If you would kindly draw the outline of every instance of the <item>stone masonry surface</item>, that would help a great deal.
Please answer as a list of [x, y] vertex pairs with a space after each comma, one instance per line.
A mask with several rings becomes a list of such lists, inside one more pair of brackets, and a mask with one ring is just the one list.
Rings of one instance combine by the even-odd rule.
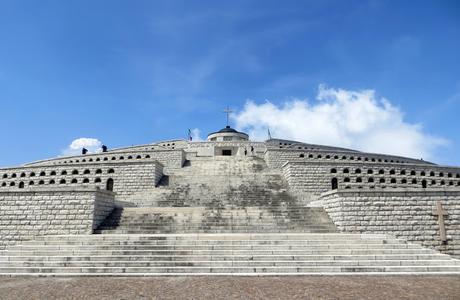
[[307, 194], [318, 195], [332, 189], [331, 182], [333, 178], [337, 178], [337, 189], [343, 189], [355, 188], [360, 189], [376, 189], [407, 188], [439, 188], [460, 189], [460, 168], [445, 167], [433, 165], [389, 163], [352, 162], [334, 161], [327, 162], [314, 161], [312, 162], [286, 162], [283, 166], [282, 172], [289, 185], [292, 192], [298, 195]]
[[127, 161], [121, 162], [75, 163], [63, 165], [39, 166], [29, 166], [14, 168], [0, 169], [0, 191], [10, 191], [33, 190], [36, 188], [51, 187], [98, 187], [105, 190], [108, 179], [113, 179], [113, 190], [116, 194], [117, 200], [122, 200], [126, 197], [137, 192], [153, 187], [157, 184], [163, 175], [163, 165], [155, 160], [148, 160], [146, 161]]
[[154, 160], [159, 162], [168, 170], [181, 169], [185, 159], [185, 154], [183, 150], [151, 150], [147, 149], [129, 149], [125, 150], [121, 149], [120, 150], [94, 154], [89, 154], [82, 156], [75, 156], [58, 158], [39, 161], [24, 165], [28, 167], [33, 166], [52, 166], [50, 165], [62, 166], [76, 164], [92, 164], [105, 163], [109, 162], [115, 164], [119, 163], [122, 164], [135, 161], [150, 161]]
[[396, 156], [382, 155], [378, 154], [364, 153], [354, 151], [315, 149], [306, 150], [296, 149], [281, 149], [270, 147], [265, 151], [265, 158], [269, 166], [273, 168], [281, 168], [287, 161], [294, 162], [315, 161], [332, 162], [336, 161], [349, 162], [380, 163], [391, 164], [395, 163], [400, 164], [432, 164], [421, 160], [400, 157]]
[[[106, 251], [104, 243], [110, 240], [109, 236], [141, 234], [175, 234], [270, 233], [274, 234], [309, 233], [329, 234], [358, 233], [395, 236], [403, 241], [414, 242], [456, 256], [460, 256], [460, 168], [439, 165], [419, 159], [360, 152], [354, 150], [274, 139], [263, 142], [246, 141], [198, 142], [171, 140], [152, 144], [113, 149], [107, 152], [48, 159], [0, 170], [0, 249], [10, 245], [19, 248], [17, 242], [34, 243], [45, 235], [52, 239], [49, 235], [69, 235], [70, 243], [81, 235], [98, 233], [102, 244], [100, 251]], [[429, 249], [414, 249], [421, 245], [389, 244], [385, 236], [382, 246], [372, 253], [373, 245], [366, 245], [369, 249], [347, 249], [352, 253], [366, 250], [369, 257], [379, 257], [377, 253], [395, 254], [433, 252], [426, 254], [446, 256]], [[438, 217], [432, 214], [438, 200], [449, 214], [444, 218], [448, 242], [444, 245], [439, 239]], [[120, 246], [142, 251], [142, 245], [124, 245], [120, 240]], [[422, 261], [416, 268], [430, 268]], [[401, 260], [399, 267], [411, 268]], [[363, 267], [363, 261], [357, 261], [357, 267]], [[293, 252], [290, 245], [280, 245]], [[381, 262], [367, 262], [370, 266]], [[335, 250], [327, 246], [324, 251]], [[333, 258], [330, 265], [338, 262]]]
[[[451, 255], [460, 256], [460, 190], [453, 191], [447, 190], [427, 190], [423, 191], [410, 189], [397, 189], [381, 191], [345, 190], [328, 192], [322, 195], [316, 204], [323, 206], [338, 228], [345, 232], [360, 233], [389, 234], [408, 241], [415, 242]], [[442, 244], [439, 237], [439, 230], [438, 217], [432, 213], [436, 206], [436, 201], [441, 201], [443, 207], [448, 213], [444, 220], [448, 239], [447, 244]]]
[[36, 236], [43, 235], [72, 234], [89, 234], [98, 226], [100, 222], [106, 218], [113, 208], [113, 204], [114, 194], [109, 191], [101, 190], [94, 188], [83, 188], [46, 188], [41, 190], [27, 191], [12, 191], [0, 192], [0, 249], [20, 241], [31, 239]]

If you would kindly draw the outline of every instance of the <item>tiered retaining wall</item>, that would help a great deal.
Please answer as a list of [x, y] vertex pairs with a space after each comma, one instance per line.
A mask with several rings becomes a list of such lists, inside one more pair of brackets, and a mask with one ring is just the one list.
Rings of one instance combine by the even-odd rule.
[[103, 153], [91, 154], [59, 158], [39, 161], [27, 164], [25, 166], [37, 166], [64, 165], [96, 163], [103, 163], [107, 162], [123, 164], [127, 162], [146, 161], [159, 161], [164, 167], [166, 172], [170, 170], [180, 169], [182, 167], [185, 160], [185, 154], [183, 150], [127, 150], [125, 151], [121, 150], [111, 151]]
[[265, 155], [265, 159], [269, 167], [276, 169], [280, 169], [287, 162], [328, 162], [335, 163], [340, 162], [345, 163], [349, 162], [370, 163], [374, 163], [384, 165], [395, 163], [398, 164], [418, 164], [431, 165], [431, 163], [423, 162], [425, 161], [395, 156], [347, 151], [322, 150], [318, 149], [314, 150], [310, 149], [309, 151], [297, 149], [287, 149], [267, 148]]
[[[429, 190], [400, 189], [396, 190], [376, 191], [347, 190], [335, 191], [324, 193], [315, 204], [319, 206], [323, 206], [338, 228], [343, 232], [389, 234], [411, 242], [415, 242], [451, 255], [460, 256], [460, 189], [454, 190]], [[449, 213], [444, 219], [448, 242], [443, 245], [440, 240], [438, 218], [433, 212], [436, 207], [436, 201], [441, 201], [443, 208]]]
[[109, 161], [87, 163], [75, 163], [63, 165], [31, 166], [15, 168], [0, 169], [0, 191], [21, 190], [33, 190], [37, 188], [48, 187], [97, 187], [103, 189], [107, 189], [107, 184], [109, 180], [113, 180], [113, 190], [116, 194], [117, 200], [122, 200], [126, 197], [135, 193], [154, 187], [159, 181], [163, 175], [163, 164], [151, 159], [144, 161], [133, 161], [115, 162]]
[[32, 239], [36, 236], [46, 235], [89, 234], [109, 215], [113, 208], [114, 198], [114, 193], [103, 190], [86, 188], [44, 188], [46, 189], [31, 191], [6, 191], [0, 192], [0, 249], [4, 248], [8, 245], [14, 244], [19, 241]]
[[460, 168], [454, 168], [431, 165], [402, 164], [392, 163], [381, 164], [361, 162], [331, 162], [288, 162], [283, 165], [283, 175], [289, 184], [290, 191], [297, 195], [308, 194], [318, 195], [329, 190], [333, 189], [332, 180], [337, 179], [337, 189], [362, 188], [378, 189], [399, 188], [413, 188], [417, 189], [432, 188], [460, 188]]

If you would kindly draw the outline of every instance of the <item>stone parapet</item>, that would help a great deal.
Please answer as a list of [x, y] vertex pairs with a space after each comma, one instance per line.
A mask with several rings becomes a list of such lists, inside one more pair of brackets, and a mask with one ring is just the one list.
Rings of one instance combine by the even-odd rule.
[[123, 164], [128, 162], [149, 161], [158, 161], [168, 170], [180, 169], [185, 161], [185, 152], [181, 149], [176, 149], [142, 150], [138, 149], [134, 150], [126, 150], [120, 149], [120, 150], [101, 153], [72, 156], [43, 160], [23, 165], [27, 167], [60, 166], [65, 165], [82, 164], [93, 164], [106, 163]]
[[337, 162], [348, 163], [369, 163], [385, 165], [392, 164], [430, 165], [435, 165], [427, 161], [397, 156], [370, 153], [366, 153], [348, 150], [338, 150], [316, 148], [318, 149], [312, 149], [305, 147], [305, 149], [289, 148], [284, 148], [280, 146], [282, 148], [276, 148], [268, 146], [264, 156], [268, 165], [272, 168], [280, 168], [287, 162], [328, 162], [333, 163]]
[[[343, 232], [360, 233], [387, 234], [426, 246], [451, 255], [460, 256], [460, 189], [452, 190], [429, 189], [422, 191], [415, 189], [393, 189], [395, 190], [375, 191], [349, 190], [333, 191], [322, 194], [316, 204], [323, 207], [328, 213], [337, 227]], [[447, 243], [442, 243], [440, 239], [440, 226], [438, 222], [438, 216], [433, 213], [436, 208], [436, 201], [441, 201], [443, 208], [448, 212], [444, 220], [447, 237]]]

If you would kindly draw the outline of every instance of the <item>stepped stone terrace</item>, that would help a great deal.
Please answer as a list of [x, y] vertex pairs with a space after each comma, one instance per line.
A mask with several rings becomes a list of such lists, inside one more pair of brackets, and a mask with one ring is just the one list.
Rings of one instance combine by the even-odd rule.
[[248, 135], [228, 127], [210, 134], [207, 141], [197, 142], [178, 140], [114, 149], [104, 152], [48, 159], [0, 169], [0, 275], [113, 275], [152, 275], [235, 274], [244, 275], [289, 274], [460, 274], [460, 180], [460, 168], [440, 165], [418, 159], [362, 152], [354, 150], [271, 138], [264, 142], [251, 141]]

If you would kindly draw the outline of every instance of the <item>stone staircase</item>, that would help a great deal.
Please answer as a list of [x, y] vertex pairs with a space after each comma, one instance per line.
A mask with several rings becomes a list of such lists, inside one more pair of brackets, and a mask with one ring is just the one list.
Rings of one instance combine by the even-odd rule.
[[261, 232], [280, 233], [284, 232], [329, 233], [338, 231], [325, 211], [321, 208], [303, 207], [287, 190], [287, 186], [280, 174], [268, 170], [264, 160], [256, 157], [198, 157], [186, 163], [184, 168], [174, 171], [160, 186], [133, 196], [130, 200], [140, 206], [136, 208], [117, 208], [101, 225], [95, 233], [110, 234], [199, 233], [246, 233]]
[[135, 234], [170, 233], [244, 233], [263, 232], [272, 233], [293, 232], [316, 233], [326, 233], [337, 232], [336, 227], [322, 208], [296, 207], [273, 207], [269, 209], [257, 207], [229, 208], [220, 209], [204, 207], [158, 207], [154, 208], [120, 208], [115, 210], [103, 223], [96, 232], [104, 234], [123, 234], [127, 233]]
[[297, 205], [297, 200], [288, 193], [287, 184], [279, 173], [274, 172], [268, 169], [264, 160], [254, 157], [235, 158], [231, 157], [210, 157], [198, 158], [187, 162], [183, 168], [167, 175], [158, 187], [152, 188], [131, 196], [127, 200], [141, 207], [213, 207], [211, 208], [258, 206], [263, 207], [270, 207], [284, 205]]
[[283, 233], [233, 234], [126, 234], [114, 235], [46, 236], [11, 247], [7, 250], [0, 252], [0, 275], [71, 276], [146, 276], [169, 275], [280, 275], [351, 274], [460, 274], [460, 262], [440, 253], [384, 235]]
[[384, 235], [338, 233], [336, 228], [323, 208], [306, 207], [288, 192], [287, 185], [280, 174], [269, 170], [262, 159], [251, 157], [197, 157], [186, 163], [182, 169], [172, 171], [155, 187], [126, 199], [121, 207], [116, 208], [92, 235], [43, 236], [31, 241], [25, 241], [0, 252], [0, 275], [9, 276], [21, 275], [56, 276], [145, 276], [168, 275], [304, 275], [321, 274], [460, 274], [460, 261], [426, 248]]

